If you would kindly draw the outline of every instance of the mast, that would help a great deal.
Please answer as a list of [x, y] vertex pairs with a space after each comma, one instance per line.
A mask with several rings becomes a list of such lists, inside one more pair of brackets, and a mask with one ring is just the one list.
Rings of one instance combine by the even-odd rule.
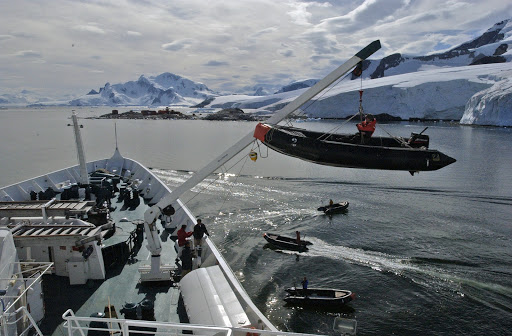
[[77, 115], [73, 109], [72, 117], [74, 133], [75, 137], [75, 141], [77, 149], [77, 154], [79, 163], [80, 171], [80, 179], [79, 183], [83, 185], [89, 184], [89, 180], [86, 163], [85, 154], [82, 140], [77, 119]]

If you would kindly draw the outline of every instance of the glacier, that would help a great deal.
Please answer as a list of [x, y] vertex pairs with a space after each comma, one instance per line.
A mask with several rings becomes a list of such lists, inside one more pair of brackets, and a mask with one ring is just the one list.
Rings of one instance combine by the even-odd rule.
[[[459, 121], [464, 124], [512, 126], [512, 105], [510, 99], [505, 98], [510, 96], [510, 88], [508, 79], [512, 74], [512, 62], [456, 67], [444, 67], [369, 80], [357, 81], [343, 81], [321, 94], [319, 98], [315, 98], [300, 111], [310, 118], [347, 118], [358, 112], [359, 102], [359, 89], [363, 88], [363, 108], [366, 113], [379, 114], [384, 113], [407, 120], [411, 118], [440, 119]], [[308, 88], [266, 96], [257, 97], [237, 95], [218, 96], [209, 106], [215, 108], [239, 108], [245, 110], [253, 109], [260, 113], [265, 110], [270, 113], [281, 108]], [[481, 99], [486, 99], [486, 107], [492, 106], [500, 109], [500, 113], [494, 112], [486, 120], [484, 116], [491, 111], [481, 110], [480, 118], [468, 118]], [[493, 101], [500, 101], [500, 104], [492, 104]]]

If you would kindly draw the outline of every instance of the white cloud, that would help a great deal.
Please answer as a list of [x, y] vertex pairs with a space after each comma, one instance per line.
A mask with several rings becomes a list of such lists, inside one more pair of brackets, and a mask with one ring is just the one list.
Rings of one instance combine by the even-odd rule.
[[10, 40], [14, 38], [14, 36], [10, 35], [0, 35], [0, 42]]
[[251, 37], [256, 38], [254, 37], [259, 37], [266, 34], [270, 34], [277, 31], [279, 29], [276, 27], [270, 27], [265, 29], [264, 29], [257, 32], [251, 35]]
[[24, 51], [19, 51], [15, 53], [16, 58], [17, 57], [26, 58], [41, 58], [41, 53], [31, 50], [22, 50]]
[[143, 35], [139, 32], [133, 31], [127, 31], [127, 35], [132, 36], [139, 37]]
[[94, 25], [79, 25], [74, 27], [74, 29], [78, 31], [87, 32], [95, 34], [104, 34], [106, 33], [103, 29], [98, 27]]
[[[193, 80], [198, 80], [213, 88], [242, 87], [254, 84], [255, 78], [270, 79], [277, 83], [287, 84], [295, 78], [312, 78], [319, 77], [375, 39], [381, 39], [384, 48], [374, 57], [381, 57], [398, 52], [421, 55], [433, 52], [432, 48], [449, 48], [460, 44], [480, 34], [497, 22], [512, 17], [512, 3], [501, 0], [478, 1], [474, 0], [336, 0], [327, 1], [297, 0], [278, 1], [272, 0], [178, 1], [156, 0], [134, 1], [130, 0], [108, 1], [102, 0], [82, 1], [54, 0], [50, 2], [18, 0], [4, 2], [0, 14], [0, 38], [2, 59], [0, 70], [3, 76], [16, 79], [3, 84], [0, 90], [30, 87], [46, 87], [50, 90], [66, 93], [82, 94], [107, 82], [116, 83], [135, 79], [141, 74], [176, 73]], [[55, 72], [48, 71], [54, 64], [66, 64], [65, 71]]]
[[162, 44], [162, 49], [169, 51], [178, 51], [188, 47], [193, 43], [193, 40], [191, 39], [182, 39], [180, 40], [175, 41], [168, 43]]

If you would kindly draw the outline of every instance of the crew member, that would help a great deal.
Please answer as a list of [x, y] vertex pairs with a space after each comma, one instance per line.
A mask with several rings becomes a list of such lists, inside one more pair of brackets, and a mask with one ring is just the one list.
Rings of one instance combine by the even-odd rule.
[[375, 130], [376, 126], [376, 119], [370, 114], [365, 115], [365, 120], [360, 123], [357, 124], [357, 129], [358, 129], [363, 140], [367, 140], [371, 137]]
[[193, 263], [192, 262], [192, 258], [195, 257], [190, 247], [190, 241], [187, 240], [181, 252], [180, 258], [181, 262], [181, 275], [180, 279], [182, 278], [192, 270]]
[[308, 281], [306, 277], [305, 276], [301, 282], [303, 290], [307, 290], [308, 288]]
[[177, 233], [178, 239], [177, 238], [178, 247], [177, 251], [178, 255], [178, 258], [181, 254], [181, 251], [185, 245], [187, 241], [187, 238], [191, 236], [193, 233], [193, 231], [188, 232], [186, 231], [187, 225], [185, 224], [184, 223], [180, 229], [179, 229]]
[[206, 228], [205, 224], [203, 224], [201, 219], [197, 219], [197, 223], [194, 227], [193, 232], [195, 244], [195, 246], [201, 246], [203, 237], [206, 233], [207, 236], [209, 236], [209, 234]]

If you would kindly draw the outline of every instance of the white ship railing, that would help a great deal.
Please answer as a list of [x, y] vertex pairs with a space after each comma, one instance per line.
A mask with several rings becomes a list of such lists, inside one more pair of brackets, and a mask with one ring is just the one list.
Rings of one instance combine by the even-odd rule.
[[[21, 336], [31, 334], [32, 330], [38, 335], [43, 336], [43, 334], [38, 327], [37, 324], [24, 304], [25, 296], [27, 292], [31, 289], [33, 285], [39, 282], [44, 274], [49, 273], [53, 263], [51, 262], [17, 262], [6, 264], [5, 267], [16, 267], [21, 270], [12, 274], [11, 278], [1, 280], [7, 280], [11, 286], [15, 287], [17, 283], [23, 282], [25, 285], [29, 283], [22, 292], [16, 295], [8, 295], [6, 290], [0, 290], [0, 299], [2, 307], [2, 313], [0, 317], [0, 336], [13, 336], [12, 331], [18, 329], [16, 334]], [[38, 273], [38, 277], [25, 277], [26, 273], [34, 274]], [[21, 307], [15, 308], [21, 305]]]
[[[170, 335], [181, 336], [197, 335], [234, 336], [321, 336], [317, 335], [256, 329], [227, 327], [197, 325], [185, 323], [156, 322], [152, 321], [132, 320], [110, 318], [92, 317], [79, 317], [75, 316], [72, 310], [68, 309], [62, 316], [65, 321], [64, 326], [68, 331], [68, 336], [87, 336], [89, 331], [94, 331], [99, 335], [131, 336], [136, 335], [172, 336]], [[92, 322], [95, 322], [95, 326], [90, 326]], [[104, 326], [98, 326], [99, 322]]]
[[[26, 325], [22, 326], [22, 330], [16, 334], [20, 336], [27, 335], [35, 335], [30, 331], [34, 330], [35, 334], [39, 336], [45, 336], [38, 327], [36, 321], [32, 317], [30, 313], [24, 305], [10, 314], [2, 314], [0, 325], [1, 325], [0, 335], [5, 336], [10, 336], [12, 333], [10, 328], [12, 327], [15, 329], [20, 325]], [[12, 321], [8, 320], [11, 315], [16, 316], [18, 318]], [[30, 320], [26, 323], [26, 319]]]

